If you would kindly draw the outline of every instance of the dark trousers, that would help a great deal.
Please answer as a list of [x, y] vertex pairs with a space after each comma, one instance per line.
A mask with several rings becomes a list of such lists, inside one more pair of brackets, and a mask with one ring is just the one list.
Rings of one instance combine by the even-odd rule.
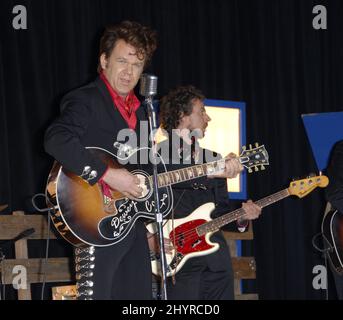
[[118, 244], [109, 247], [95, 248], [95, 264], [93, 282], [94, 280], [93, 295], [93, 299], [102, 300], [148, 300], [152, 299], [152, 282], [150, 258], [146, 234], [146, 230], [142, 222], [137, 222], [134, 228], [126, 238]]
[[343, 275], [340, 275], [331, 268], [331, 269], [334, 279], [337, 295], [338, 300], [343, 300]]
[[183, 268], [175, 275], [175, 284], [173, 284], [172, 278], [168, 278], [167, 289], [168, 300], [234, 300], [234, 288], [233, 275], [231, 265], [227, 266], [221, 270], [217, 270], [215, 271], [211, 270], [206, 261], [207, 257], [200, 257], [198, 258], [193, 258], [187, 261]]

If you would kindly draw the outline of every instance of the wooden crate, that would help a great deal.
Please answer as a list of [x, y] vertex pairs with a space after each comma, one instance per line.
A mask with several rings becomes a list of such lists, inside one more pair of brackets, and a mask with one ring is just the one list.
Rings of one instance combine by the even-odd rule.
[[253, 231], [252, 224], [250, 223], [247, 231], [242, 233], [238, 232], [230, 232], [224, 231], [223, 233], [229, 247], [232, 259], [232, 264], [234, 275], [234, 291], [236, 300], [258, 300], [258, 294], [242, 294], [241, 287], [241, 280], [248, 279], [256, 279], [256, 263], [254, 257], [241, 257], [237, 255], [237, 249], [236, 240], [248, 240], [248, 241], [253, 239]]
[[[35, 233], [25, 239], [20, 240], [15, 243], [15, 255], [16, 259], [7, 259], [2, 262], [3, 278], [4, 284], [11, 284], [16, 274], [12, 272], [14, 267], [20, 265], [24, 266], [27, 271], [27, 289], [18, 289], [18, 300], [31, 300], [31, 294], [30, 285], [34, 283], [43, 283], [45, 274], [45, 279], [46, 283], [65, 282], [73, 281], [73, 276], [71, 270], [71, 260], [69, 257], [55, 258], [48, 258], [47, 261], [43, 258], [28, 258], [27, 239], [47, 239], [48, 231], [47, 216], [37, 215], [26, 215], [21, 211], [17, 211], [10, 215], [0, 215], [0, 240], [12, 239], [25, 230], [31, 228], [35, 228]], [[254, 257], [237, 257], [236, 240], [253, 240], [253, 233], [251, 223], [248, 231], [244, 233], [232, 232], [223, 232], [228, 244], [231, 252], [233, 268], [235, 280], [235, 298], [239, 300], [250, 299], [258, 299], [257, 295], [246, 295], [242, 294], [240, 286], [240, 280], [245, 279], [256, 279], [256, 269]], [[50, 230], [50, 239], [56, 239], [55, 234]], [[57, 290], [63, 290], [63, 288], [55, 287], [53, 293], [58, 294]]]
[[[12, 284], [14, 279], [18, 275], [13, 270], [15, 266], [25, 266], [27, 273], [27, 289], [18, 289], [18, 300], [31, 300], [31, 284], [36, 283], [43, 283], [45, 274], [45, 280], [47, 283], [58, 282], [68, 282], [73, 280], [71, 270], [71, 262], [69, 257], [41, 259], [33, 258], [28, 258], [28, 250], [27, 239], [47, 239], [48, 235], [48, 229], [47, 216], [35, 215], [26, 215], [21, 211], [17, 211], [10, 215], [0, 215], [0, 240], [12, 239], [22, 232], [30, 228], [34, 228], [35, 232], [27, 238], [15, 242], [15, 259], [5, 259], [2, 263], [1, 269], [3, 272], [3, 284]], [[57, 239], [52, 231], [50, 231], [50, 239]]]

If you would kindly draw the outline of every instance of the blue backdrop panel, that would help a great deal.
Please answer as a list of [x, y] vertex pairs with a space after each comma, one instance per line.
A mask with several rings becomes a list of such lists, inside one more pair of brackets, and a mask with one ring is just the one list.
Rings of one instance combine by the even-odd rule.
[[302, 118], [311, 147], [319, 171], [321, 171], [327, 167], [330, 153], [334, 144], [339, 140], [343, 140], [343, 112], [331, 112], [329, 113], [305, 114], [301, 116]]

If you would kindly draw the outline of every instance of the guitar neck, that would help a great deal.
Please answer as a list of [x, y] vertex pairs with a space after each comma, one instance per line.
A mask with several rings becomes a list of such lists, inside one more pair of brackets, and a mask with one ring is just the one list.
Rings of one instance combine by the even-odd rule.
[[[238, 208], [240, 209], [235, 210], [206, 223], [198, 227], [197, 228], [197, 232], [199, 236], [205, 235], [209, 232], [214, 232], [218, 230], [223, 226], [244, 217], [246, 213], [242, 208]], [[278, 192], [266, 197], [259, 200], [255, 202], [259, 207], [263, 208], [281, 200], [289, 196], [290, 194], [287, 188]]]
[[[158, 187], [163, 187], [183, 182], [202, 177], [207, 175], [214, 174], [222, 172], [225, 168], [225, 163], [226, 159], [224, 158], [219, 160], [189, 167], [158, 174]], [[244, 156], [236, 158], [243, 164], [249, 161], [249, 157]]]

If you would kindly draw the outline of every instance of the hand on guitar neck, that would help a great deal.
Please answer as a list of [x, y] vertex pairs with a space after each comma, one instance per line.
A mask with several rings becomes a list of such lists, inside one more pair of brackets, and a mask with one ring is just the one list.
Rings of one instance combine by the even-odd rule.
[[244, 221], [257, 219], [260, 215], [262, 210], [262, 208], [256, 204], [251, 200], [246, 201], [248, 202], [242, 203], [242, 207], [245, 213], [243, 217], [242, 218], [238, 220], [239, 225], [243, 225], [245, 224]]
[[140, 182], [139, 178], [131, 173], [127, 170], [122, 168], [120, 169], [108, 168], [105, 174], [102, 179], [112, 190], [115, 190], [121, 193], [125, 196], [131, 199], [139, 198], [141, 195], [143, 190], [140, 186]]
[[208, 175], [209, 178], [235, 178], [239, 173], [243, 171], [244, 167], [243, 166], [240, 162], [236, 154], [232, 153], [229, 153], [225, 158], [225, 168], [218, 174]]

